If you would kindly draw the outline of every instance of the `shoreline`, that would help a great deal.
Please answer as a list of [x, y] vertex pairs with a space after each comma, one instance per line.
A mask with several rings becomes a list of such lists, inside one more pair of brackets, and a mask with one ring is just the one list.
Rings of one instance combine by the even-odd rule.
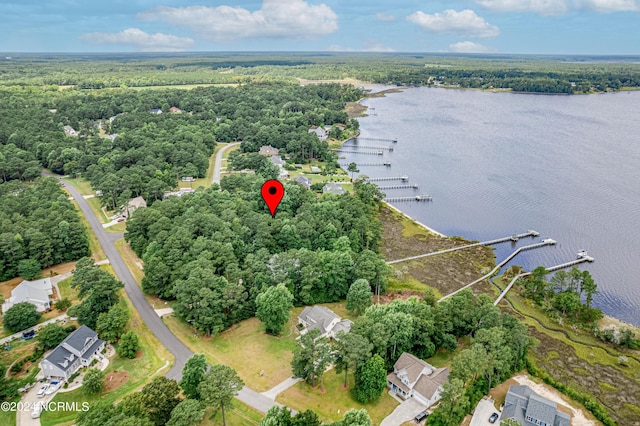
[[416, 220], [400, 210], [386, 201], [382, 200], [381, 202], [387, 207], [403, 216], [414, 223], [422, 227], [429, 232], [439, 236], [443, 238], [449, 238], [449, 236], [445, 235], [426, 225]]

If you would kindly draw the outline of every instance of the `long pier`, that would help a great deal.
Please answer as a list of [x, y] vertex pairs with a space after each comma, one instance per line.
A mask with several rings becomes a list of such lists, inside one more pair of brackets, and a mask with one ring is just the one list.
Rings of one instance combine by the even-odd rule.
[[382, 190], [403, 189], [417, 189], [420, 187], [416, 184], [410, 184], [402, 185], [401, 184], [397, 185], [379, 186], [378, 185], [378, 189]]
[[386, 150], [393, 151], [395, 147], [391, 146], [361, 146], [357, 144], [353, 144], [355, 145], [349, 145], [348, 148], [356, 148], [366, 150], [370, 150], [374, 149], [381, 150]]
[[530, 230], [525, 233], [517, 234], [510, 236], [487, 241], [475, 243], [437, 251], [395, 260], [387, 262], [389, 265], [407, 261], [419, 259], [425, 257], [442, 254], [474, 247], [478, 246], [482, 246], [491, 245], [508, 241], [514, 242], [521, 238], [531, 237], [535, 237], [540, 236], [538, 232], [534, 230]]
[[366, 180], [370, 182], [383, 181], [388, 181], [401, 180], [405, 182], [409, 180], [409, 177], [405, 175], [406, 176], [388, 177], [379, 177], [367, 178]]
[[[356, 163], [357, 168], [358, 167], [363, 166], [384, 166], [389, 167], [391, 166], [391, 162], [383, 162], [381, 163]], [[343, 167], [348, 167], [349, 163], [341, 163], [340, 166]]]
[[385, 198], [384, 201], [389, 202], [393, 202], [414, 201], [430, 201], [432, 200], [432, 196], [427, 194], [422, 194], [420, 195], [413, 196], [397, 197], [389, 198]]
[[342, 153], [349, 153], [365, 155], [383, 155], [383, 151], [370, 152], [364, 151], [358, 151], [340, 150], [334, 150], [335, 152]]
[[397, 138], [392, 139], [382, 138], [361, 137], [360, 137], [359, 136], [352, 139], [358, 140], [362, 140], [379, 141], [396, 143], [398, 142]]
[[[578, 253], [578, 259], [550, 267], [545, 268], [547, 272], [553, 272], [561, 269], [565, 269], [584, 262], [593, 262], [595, 259], [587, 254], [586, 252], [582, 251]], [[494, 303], [494, 306], [497, 306], [501, 300], [505, 297], [507, 293], [512, 287], [516, 281], [524, 277], [531, 275], [531, 272], [527, 272], [516, 275], [498, 297]]]
[[441, 301], [446, 299], [494, 275], [505, 265], [520, 253], [523, 251], [530, 250], [537, 248], [542, 247], [549, 245], [555, 245], [556, 241], [552, 239], [548, 238], [542, 241], [542, 242], [521, 247], [517, 249], [506, 258], [498, 264], [490, 272], [474, 281], [451, 293], [438, 300]]

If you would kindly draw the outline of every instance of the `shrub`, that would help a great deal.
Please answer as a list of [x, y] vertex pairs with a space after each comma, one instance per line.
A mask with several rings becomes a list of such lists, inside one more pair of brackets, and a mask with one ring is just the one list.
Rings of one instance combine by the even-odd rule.
[[65, 298], [66, 299], [62, 299], [55, 303], [55, 308], [58, 310], [63, 311], [67, 309], [71, 306], [71, 302], [70, 300]]

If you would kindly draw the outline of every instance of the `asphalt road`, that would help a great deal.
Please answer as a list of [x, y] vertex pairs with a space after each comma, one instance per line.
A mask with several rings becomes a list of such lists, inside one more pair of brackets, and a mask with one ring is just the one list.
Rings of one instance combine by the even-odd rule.
[[214, 164], [214, 171], [213, 176], [212, 183], [220, 183], [221, 177], [221, 170], [223, 153], [228, 149], [232, 147], [240, 144], [240, 141], [235, 143], [230, 143], [224, 146], [217, 152]]
[[68, 182], [61, 180], [62, 183], [77, 203], [90, 225], [94, 233], [97, 237], [119, 280], [124, 283], [124, 289], [150, 331], [156, 336], [161, 343], [165, 345], [175, 358], [172, 368], [166, 373], [166, 377], [180, 381], [183, 368], [188, 358], [193, 354], [166, 326], [150, 306], [119, 253], [114, 246], [115, 236], [107, 233], [93, 211], [77, 189]]

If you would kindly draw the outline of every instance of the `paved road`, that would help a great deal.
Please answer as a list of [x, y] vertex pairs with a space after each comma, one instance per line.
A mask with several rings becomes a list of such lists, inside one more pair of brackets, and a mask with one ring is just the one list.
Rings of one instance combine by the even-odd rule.
[[122, 234], [108, 234], [86, 201], [75, 187], [62, 179], [61, 182], [72, 196], [85, 216], [93, 231], [97, 237], [119, 280], [123, 282], [125, 290], [144, 322], [161, 343], [165, 345], [175, 358], [173, 366], [165, 375], [169, 378], [179, 380], [185, 363], [192, 353], [166, 326], [150, 306], [119, 253], [114, 246], [115, 240]]
[[217, 152], [214, 164], [214, 171], [213, 176], [212, 183], [220, 183], [221, 177], [221, 169], [223, 157], [223, 153], [231, 147], [236, 146], [240, 144], [240, 142], [235, 142], [224, 146]]
[[413, 419], [418, 414], [424, 410], [425, 406], [413, 398], [409, 398], [396, 407], [393, 412], [380, 423], [380, 426], [397, 426]]
[[[127, 294], [147, 326], [158, 339], [175, 356], [175, 361], [171, 369], [164, 375], [168, 378], [180, 381], [183, 368], [188, 358], [193, 354], [165, 325], [145, 298], [141, 290], [114, 245], [115, 241], [123, 234], [111, 234], [106, 232], [85, 199], [74, 186], [63, 180], [61, 182], [72, 196], [85, 216], [103, 248], [118, 278], [124, 283]], [[273, 405], [280, 405], [273, 400], [245, 386], [237, 396], [240, 401], [264, 413]], [[232, 145], [232, 144], [220, 150], [218, 154], [220, 159], [222, 151]]]

